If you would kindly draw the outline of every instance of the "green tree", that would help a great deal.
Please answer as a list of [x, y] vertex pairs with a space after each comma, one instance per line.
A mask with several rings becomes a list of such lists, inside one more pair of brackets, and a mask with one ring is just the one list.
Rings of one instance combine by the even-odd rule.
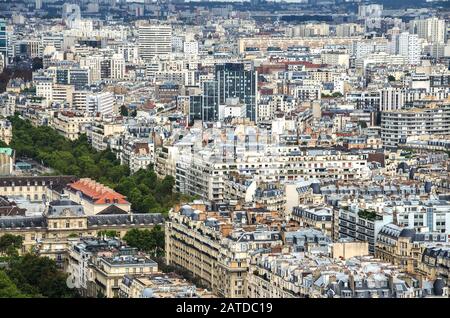
[[362, 129], [368, 128], [367, 127], [367, 123], [363, 121], [359, 121], [358, 124]]
[[4, 271], [0, 270], [0, 298], [22, 298], [26, 297], [26, 295], [22, 293], [8, 276]]
[[113, 230], [102, 230], [104, 231], [100, 231], [97, 233], [97, 237], [101, 237], [104, 236], [108, 238], [113, 238], [120, 237], [119, 233], [117, 231]]
[[32, 254], [26, 254], [24, 256], [12, 259], [9, 263], [8, 268], [6, 272], [12, 281], [22, 292], [35, 297], [43, 297], [58, 298], [73, 297], [77, 295], [75, 291], [68, 288], [66, 283], [67, 275], [58, 269], [54, 261], [46, 257], [42, 257]]
[[121, 115], [127, 117], [129, 113], [128, 110], [128, 108], [124, 105], [123, 104], [120, 108], [120, 111]]
[[157, 225], [150, 230], [146, 229], [145, 230], [133, 229], [128, 231], [123, 238], [123, 239], [129, 246], [137, 248], [142, 251], [149, 253], [155, 256], [162, 256], [164, 249], [164, 232], [161, 226]]
[[9, 256], [18, 255], [17, 250], [21, 248], [22, 246], [23, 241], [23, 237], [19, 235], [6, 234], [0, 237], [0, 254], [5, 254]]

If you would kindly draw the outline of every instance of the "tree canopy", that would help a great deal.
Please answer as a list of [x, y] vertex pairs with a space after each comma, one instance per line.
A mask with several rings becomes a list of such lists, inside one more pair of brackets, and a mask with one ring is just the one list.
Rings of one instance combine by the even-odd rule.
[[22, 247], [23, 239], [23, 237], [19, 235], [5, 234], [0, 237], [0, 254], [8, 255], [9, 256], [18, 255], [18, 251], [16, 251]]
[[125, 117], [129, 115], [128, 108], [124, 105], [123, 104], [120, 108], [120, 112], [122, 116], [126, 116]]
[[27, 254], [20, 257], [11, 258], [6, 273], [12, 283], [20, 290], [22, 294], [34, 297], [64, 298], [78, 296], [75, 290], [69, 288], [66, 283], [67, 277], [68, 275], [58, 269], [54, 261], [46, 257], [42, 257], [32, 254]]
[[26, 297], [26, 295], [22, 293], [14, 283], [4, 271], [0, 270], [0, 298], [22, 298]]
[[0, 298], [21, 298], [25, 297], [40, 298], [57, 298], [78, 297], [79, 295], [77, 291], [68, 287], [66, 282], [67, 280], [67, 274], [57, 268], [55, 261], [45, 257], [40, 257], [34, 254], [26, 254], [22, 256], [12, 256], [7, 258], [7, 264], [6, 268], [0, 271]]
[[123, 238], [123, 239], [129, 246], [137, 248], [142, 251], [150, 254], [156, 256], [162, 256], [164, 249], [164, 231], [158, 224], [150, 230], [146, 229], [142, 230], [136, 229], [132, 229], [127, 232]]

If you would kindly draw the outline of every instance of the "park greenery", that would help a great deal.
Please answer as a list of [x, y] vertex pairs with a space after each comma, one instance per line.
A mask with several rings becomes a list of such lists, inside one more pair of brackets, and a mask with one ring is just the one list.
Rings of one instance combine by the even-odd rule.
[[[76, 291], [68, 288], [66, 282], [67, 278], [67, 274], [59, 270], [54, 260], [29, 253], [19, 256], [17, 251], [22, 248], [22, 237], [8, 234], [0, 237], [1, 250], [2, 255], [8, 255], [2, 259], [3, 266], [0, 270], [0, 298], [61, 298], [74, 297], [78, 296]], [[17, 252], [11, 253], [12, 249]]]
[[47, 126], [34, 127], [30, 121], [21, 119], [18, 115], [9, 118], [13, 127], [13, 137], [10, 146], [15, 149], [17, 158], [24, 157], [31, 158], [53, 169], [59, 174], [72, 175], [82, 178], [88, 177], [108, 186], [127, 197], [132, 206], [132, 210], [138, 213], [161, 213], [166, 214], [173, 205], [181, 201], [189, 200], [190, 198], [173, 191], [175, 179], [170, 175], [162, 179], [158, 178], [152, 166], [132, 174], [127, 166], [121, 164], [113, 152], [108, 149], [100, 152], [92, 148], [89, 143], [86, 135], [81, 135], [79, 139], [72, 141], [65, 138], [52, 128]]

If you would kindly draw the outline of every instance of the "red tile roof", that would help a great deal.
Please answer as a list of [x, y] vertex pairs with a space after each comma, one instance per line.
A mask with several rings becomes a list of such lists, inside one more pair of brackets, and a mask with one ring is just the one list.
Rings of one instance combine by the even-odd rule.
[[94, 204], [106, 204], [110, 203], [123, 204], [129, 204], [125, 196], [117, 192], [112, 189], [101, 184], [91, 179], [87, 178], [83, 178], [79, 180], [68, 185], [69, 189], [75, 192], [79, 191], [85, 196], [92, 200]]

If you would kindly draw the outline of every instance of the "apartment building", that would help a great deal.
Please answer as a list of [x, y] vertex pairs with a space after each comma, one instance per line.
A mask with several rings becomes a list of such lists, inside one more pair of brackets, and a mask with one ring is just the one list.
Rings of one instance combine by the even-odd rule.
[[333, 233], [333, 209], [326, 206], [320, 207], [302, 206], [294, 207], [291, 215], [291, 219], [300, 223], [301, 226], [309, 227], [320, 230], [330, 237], [332, 237]]
[[[233, 216], [230, 210], [214, 211], [203, 202], [199, 201], [181, 207], [177, 207], [169, 212], [169, 219], [166, 223], [165, 233], [166, 237], [166, 263], [172, 265], [183, 268], [187, 270], [215, 293], [222, 297], [232, 298], [239, 297], [246, 297], [246, 277], [248, 269], [248, 253], [253, 250], [281, 245], [281, 235], [276, 231], [257, 229], [255, 225], [250, 225], [252, 218], [242, 217], [243, 213], [238, 213]], [[236, 222], [232, 221], [236, 216]]]
[[97, 121], [93, 122], [90, 126], [86, 127], [86, 132], [89, 140], [93, 148], [99, 151], [105, 151], [108, 147], [108, 138], [117, 135], [121, 134], [125, 129], [124, 125], [120, 122], [118, 122], [107, 120], [109, 121]]
[[81, 134], [85, 132], [85, 128], [93, 119], [93, 117], [80, 114], [81, 113], [67, 112], [63, 111], [54, 116], [51, 121], [50, 126], [57, 130], [61, 135], [70, 140], [76, 140]]
[[256, 206], [266, 207], [265, 208], [271, 211], [276, 211], [280, 213], [284, 213], [285, 206], [286, 202], [286, 198], [284, 190], [284, 186], [278, 183], [269, 182], [265, 182], [259, 184], [254, 193], [252, 200]]
[[367, 210], [361, 210], [355, 206], [336, 208], [334, 211], [334, 240], [341, 239], [352, 239], [358, 241], [369, 242], [369, 252], [372, 256], [375, 252], [375, 245], [379, 231], [385, 225], [393, 222], [393, 218], [392, 214], [379, 214], [373, 211]]
[[67, 103], [71, 108], [73, 103], [73, 98], [74, 86], [70, 85], [57, 84], [53, 84], [51, 101], [54, 102], [62, 104], [66, 104]]
[[72, 284], [79, 290], [81, 294], [87, 297], [97, 297], [102, 296], [108, 298], [112, 298], [119, 297], [120, 289], [120, 284], [126, 275], [149, 275], [158, 272], [158, 265], [146, 255], [137, 251], [137, 249], [122, 245], [120, 241], [112, 239], [108, 241], [99, 239], [89, 238], [84, 238], [71, 244], [68, 254], [66, 271], [71, 279]]
[[149, 165], [154, 163], [154, 159], [155, 153], [154, 148], [154, 144], [147, 141], [131, 140], [126, 142], [120, 154], [121, 163], [129, 166], [131, 173], [134, 173], [141, 169], [146, 169]]
[[448, 297], [449, 293], [449, 287], [448, 289], [449, 279], [450, 251], [450, 248], [448, 244], [431, 244], [427, 245], [422, 245], [417, 261], [417, 265], [416, 272], [424, 278], [440, 280], [440, 282], [436, 285], [437, 289], [443, 290], [443, 292]]
[[350, 258], [349, 262], [308, 253], [260, 253], [253, 256], [248, 277], [248, 293], [250, 297], [261, 298], [374, 298], [408, 298], [432, 296], [447, 296], [441, 291], [435, 294], [433, 288], [426, 287], [426, 283], [420, 287], [419, 281], [409, 275], [401, 273], [401, 268], [367, 256]]
[[431, 232], [438, 233], [450, 233], [450, 201], [434, 199], [431, 198], [427, 200], [401, 200], [389, 201], [385, 203], [384, 211], [388, 213], [395, 214], [397, 219], [397, 223], [401, 226], [417, 229], [426, 228]]
[[421, 247], [426, 243], [443, 243], [447, 242], [446, 234], [431, 232], [422, 233], [418, 232], [412, 228], [403, 227], [393, 224], [387, 224], [381, 228], [378, 234], [375, 246], [375, 257], [380, 259], [402, 267], [409, 273], [414, 273], [418, 265], [418, 261], [421, 251]]
[[357, 154], [343, 153], [332, 150], [314, 150], [301, 152], [292, 148], [281, 148], [269, 153], [257, 153], [253, 152], [233, 160], [227, 160], [208, 152], [185, 153], [176, 163], [176, 187], [178, 191], [210, 200], [224, 200], [223, 192], [225, 179], [232, 172], [256, 176], [263, 180], [270, 180], [283, 182], [304, 179], [322, 179], [327, 178], [335, 180], [362, 180], [368, 177], [367, 159], [365, 154]]
[[415, 19], [410, 22], [411, 28], [415, 34], [416, 34], [421, 38], [426, 40], [431, 43], [435, 42], [440, 43], [444, 43], [446, 38], [446, 21], [437, 17], [432, 17], [425, 19]]
[[421, 108], [406, 109], [391, 111], [383, 111], [381, 115], [381, 138], [385, 147], [396, 147], [400, 144], [406, 143], [408, 137], [431, 134], [438, 135], [450, 135], [450, 105], [446, 104], [432, 104], [427, 107]]
[[150, 25], [143, 25], [139, 26], [138, 37], [139, 53], [139, 57], [144, 60], [151, 60], [154, 56], [167, 55], [172, 52], [172, 25], [162, 25], [152, 24]]
[[0, 140], [9, 145], [12, 139], [12, 126], [10, 121], [6, 119], [2, 119], [4, 120], [0, 120]]

